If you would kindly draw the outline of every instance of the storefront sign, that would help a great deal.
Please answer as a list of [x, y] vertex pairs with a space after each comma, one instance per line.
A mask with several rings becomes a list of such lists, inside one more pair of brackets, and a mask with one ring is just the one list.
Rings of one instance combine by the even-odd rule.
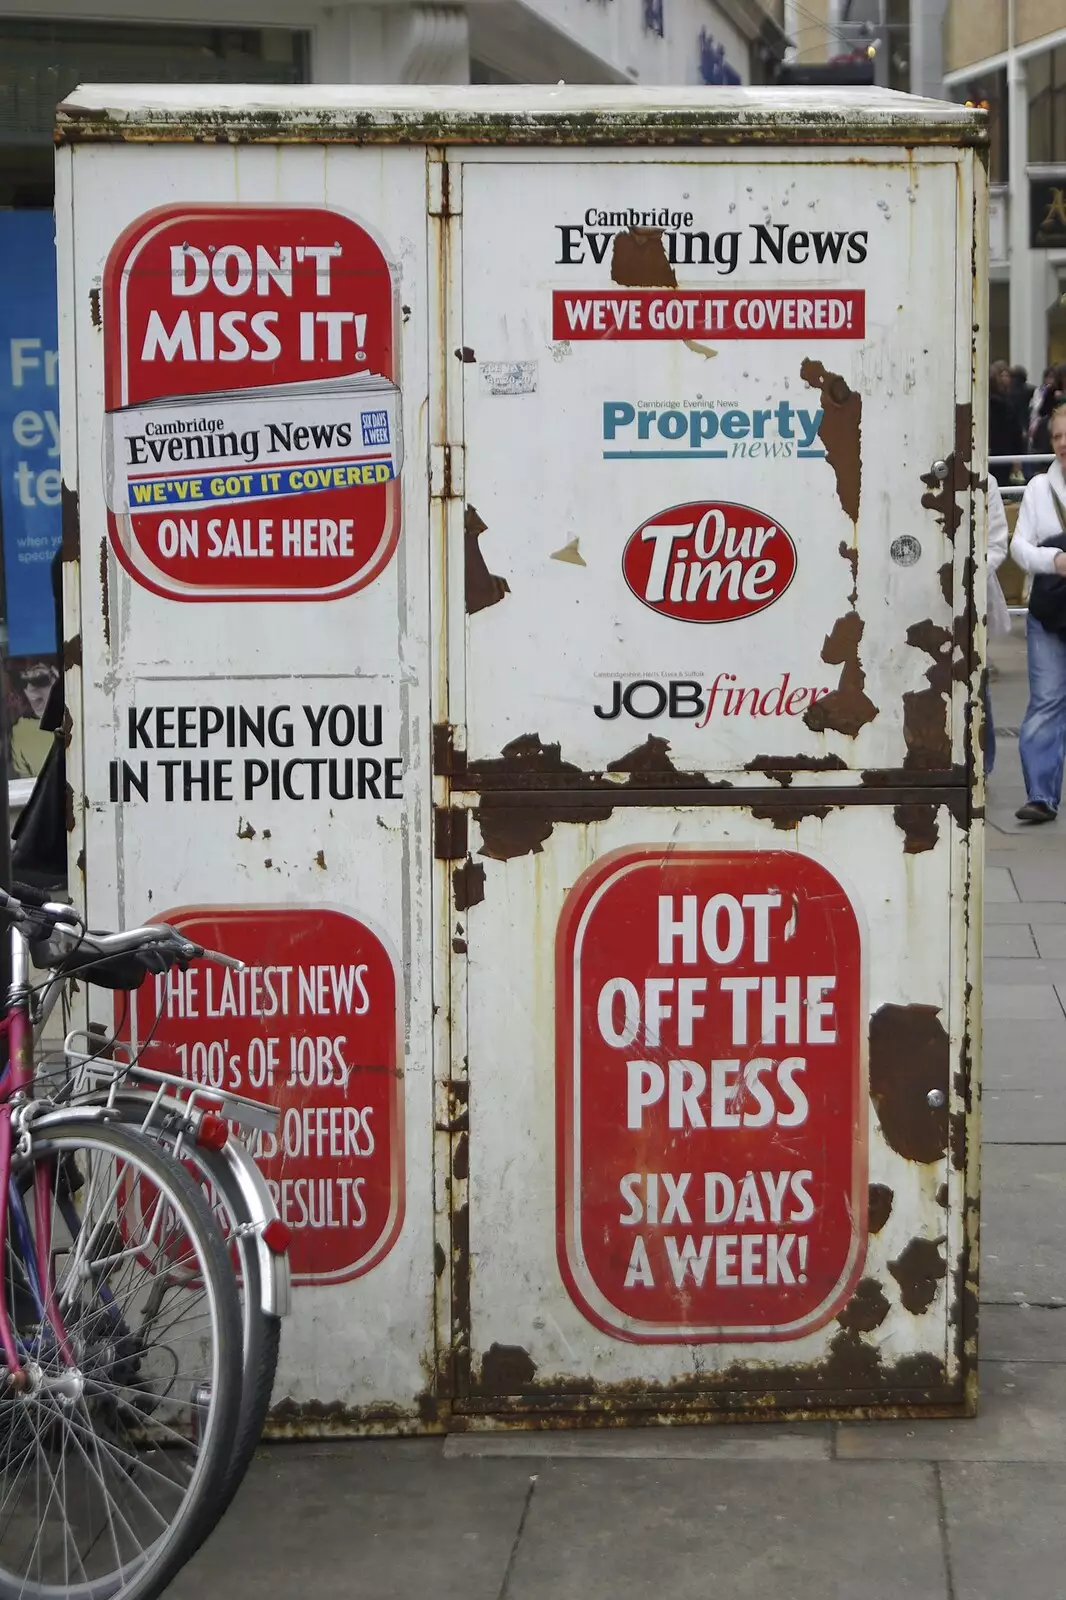
[[1030, 247], [1036, 249], [1066, 249], [1066, 172], [1062, 177], [1050, 180], [1044, 179], [1030, 179]]
[[8, 637], [7, 652], [13, 656], [48, 656], [57, 649], [50, 565], [60, 542], [61, 497], [55, 246], [51, 211], [0, 211], [0, 493]]
[[396, 297], [389, 263], [378, 240], [352, 219], [333, 210], [231, 206], [169, 208], [143, 216], [116, 243], [105, 270], [106, 480], [109, 531], [118, 557], [134, 578], [157, 593], [181, 600], [336, 598], [370, 584], [392, 557], [398, 535], [402, 440], [397, 360]]
[[296, 1283], [342, 1282], [365, 1274], [389, 1252], [403, 1224], [405, 1188], [402, 1106], [401, 987], [394, 959], [378, 934], [358, 918], [340, 910], [306, 907], [200, 907], [171, 912], [161, 917], [200, 944], [243, 960], [247, 970], [237, 971], [202, 962], [145, 982], [135, 998], [137, 1039], [152, 1038], [142, 1058], [146, 1066], [177, 1073], [202, 1086], [254, 1097], [281, 1109], [277, 1135], [264, 1135], [255, 1152], [282, 1219], [294, 1231], [289, 1256]]
[[592, 1323], [618, 1338], [653, 1343], [797, 1338], [824, 1325], [847, 1299], [860, 1273], [866, 1243], [866, 1089], [863, 1045], [863, 951], [859, 925], [849, 896], [824, 865], [794, 851], [739, 852], [664, 848], [622, 852], [599, 862], [576, 883], [562, 914], [557, 941], [558, 1259], [570, 1295]]

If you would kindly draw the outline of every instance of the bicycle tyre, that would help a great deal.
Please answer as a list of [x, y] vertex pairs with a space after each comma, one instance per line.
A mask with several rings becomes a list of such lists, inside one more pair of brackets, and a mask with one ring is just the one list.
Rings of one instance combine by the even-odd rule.
[[[218, 1153], [184, 1140], [181, 1161], [200, 1168], [217, 1194], [221, 1196], [236, 1227], [222, 1232], [228, 1244], [231, 1232], [240, 1257], [241, 1284], [238, 1289], [241, 1305], [243, 1340], [243, 1375], [240, 1418], [224, 1485], [215, 1503], [215, 1523], [221, 1519], [243, 1481], [260, 1440], [269, 1410], [280, 1349], [281, 1319], [262, 1310], [261, 1265], [256, 1241], [237, 1229], [251, 1220], [243, 1197], [227, 1163]], [[124, 1125], [170, 1148], [176, 1139], [170, 1129], [145, 1122], [150, 1103], [134, 1092], [120, 1092], [107, 1102], [119, 1113]], [[201, 1535], [201, 1543], [212, 1529], [205, 1526]]]
[[[214, 1525], [238, 1428], [243, 1381], [240, 1311], [232, 1264], [204, 1195], [190, 1174], [152, 1140], [110, 1120], [91, 1123], [75, 1115], [31, 1132], [29, 1154], [19, 1165], [48, 1164], [52, 1198], [52, 1282], [65, 1333], [52, 1313], [36, 1324], [38, 1392], [0, 1396], [0, 1440], [7, 1440], [6, 1456], [0, 1453], [0, 1492], [5, 1488], [13, 1441], [30, 1433], [35, 1456], [39, 1526], [34, 1551], [46, 1533], [41, 1507], [42, 1464], [51, 1482], [43, 1517], [61, 1500], [63, 1580], [45, 1577], [37, 1554], [37, 1576], [11, 1571], [2, 1541], [18, 1515], [17, 1501], [0, 1531], [0, 1600], [155, 1600]], [[157, 1377], [147, 1369], [160, 1351], [176, 1362], [174, 1318], [162, 1324], [159, 1340], [149, 1343], [173, 1287], [186, 1288], [187, 1273], [175, 1274], [176, 1249], [187, 1238], [212, 1341], [203, 1373], [190, 1382], [188, 1436], [168, 1418], [179, 1373]], [[153, 1515], [164, 1530], [130, 1556], [120, 1553], [119, 1531], [133, 1532], [130, 1507], [113, 1509], [106, 1472], [148, 1505], [155, 1478], [179, 1501], [170, 1519], [153, 1506]], [[92, 1524], [94, 1494], [102, 1494], [106, 1516], [81, 1552], [71, 1534], [68, 1472], [85, 1478], [71, 1504]], [[127, 1305], [114, 1294], [128, 1266], [146, 1273], [145, 1261], [158, 1269], [139, 1307], [132, 1287]], [[132, 1234], [151, 1183], [161, 1198], [144, 1239]], [[91, 1572], [85, 1562], [105, 1540], [109, 1529], [115, 1562], [111, 1570]], [[110, 1184], [106, 1208], [120, 1196], [116, 1216], [89, 1210]], [[73, 1547], [83, 1578], [71, 1582], [68, 1545]], [[101, 1262], [86, 1260], [98, 1241], [107, 1247]], [[137, 1214], [121, 1209], [136, 1184]], [[69, 1215], [75, 1200], [84, 1210], [77, 1231]], [[192, 1348], [203, 1352], [206, 1338], [197, 1331]], [[139, 1329], [125, 1324], [129, 1314], [143, 1317]], [[185, 1479], [185, 1456], [198, 1452]], [[70, 1243], [56, 1247], [65, 1227]], [[59, 1461], [55, 1473], [47, 1461], [49, 1453]], [[156, 1451], [148, 1467], [146, 1451]]]

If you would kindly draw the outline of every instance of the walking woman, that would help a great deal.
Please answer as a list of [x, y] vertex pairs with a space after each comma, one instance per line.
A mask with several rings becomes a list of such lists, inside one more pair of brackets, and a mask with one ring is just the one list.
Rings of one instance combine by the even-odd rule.
[[1066, 578], [1066, 404], [1060, 404], [1050, 416], [1050, 444], [1056, 458], [1047, 472], [1033, 478], [1026, 488], [1011, 545], [1011, 556], [1017, 566], [1033, 576], [1044, 621], [1033, 614], [1037, 593], [1031, 593], [1027, 632], [1030, 697], [1019, 739], [1027, 801], [1016, 813], [1019, 820], [1036, 824], [1055, 820], [1060, 802], [1066, 753], [1066, 632], [1066, 583], [1062, 584], [1063, 598], [1056, 596], [1057, 585], [1037, 585], [1039, 578]]

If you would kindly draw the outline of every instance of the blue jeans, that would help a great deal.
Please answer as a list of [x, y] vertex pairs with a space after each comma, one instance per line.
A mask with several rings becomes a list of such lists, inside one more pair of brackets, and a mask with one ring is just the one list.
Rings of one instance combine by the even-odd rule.
[[1027, 619], [1027, 644], [1030, 699], [1019, 737], [1020, 754], [1028, 801], [1044, 803], [1057, 812], [1060, 803], [1066, 754], [1066, 639], [1047, 630], [1030, 615]]

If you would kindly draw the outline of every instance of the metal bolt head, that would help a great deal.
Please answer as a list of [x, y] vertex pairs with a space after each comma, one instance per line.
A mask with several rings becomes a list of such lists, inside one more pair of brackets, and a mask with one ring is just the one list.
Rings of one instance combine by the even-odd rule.
[[929, 1091], [926, 1097], [928, 1105], [932, 1108], [937, 1109], [941, 1107], [945, 1104], [945, 1094], [937, 1088]]
[[949, 474], [949, 470], [947, 462], [941, 458], [933, 462], [931, 469], [931, 474], [938, 482], [943, 483], [947, 480]]

